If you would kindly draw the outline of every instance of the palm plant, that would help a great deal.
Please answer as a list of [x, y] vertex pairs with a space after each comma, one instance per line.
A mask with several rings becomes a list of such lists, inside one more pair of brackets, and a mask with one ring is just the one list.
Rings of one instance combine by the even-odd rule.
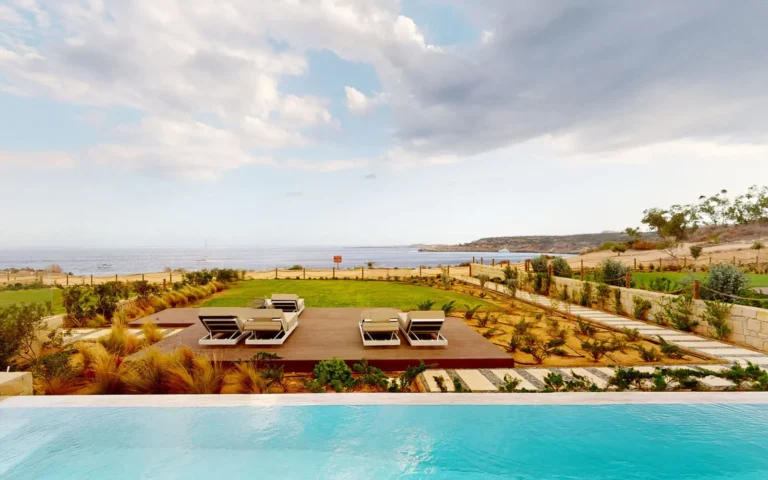
[[416, 305], [417, 310], [423, 311], [427, 311], [432, 309], [432, 308], [436, 303], [436, 302], [430, 299], [428, 299], [421, 302]]

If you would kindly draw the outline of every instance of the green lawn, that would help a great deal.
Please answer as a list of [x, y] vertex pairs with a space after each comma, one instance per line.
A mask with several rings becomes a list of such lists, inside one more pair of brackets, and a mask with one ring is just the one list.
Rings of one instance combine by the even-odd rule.
[[[664, 277], [677, 282], [690, 275], [690, 273], [676, 272], [633, 272], [632, 276], [636, 283], [648, 285], [654, 278]], [[746, 274], [750, 281], [749, 287], [768, 287], [768, 274]], [[706, 277], [707, 273], [697, 272], [693, 276], [702, 280]]]
[[16, 303], [34, 303], [52, 301], [54, 314], [60, 314], [65, 312], [62, 302], [62, 290], [57, 288], [52, 289], [41, 289], [27, 290], [5, 291], [0, 291], [0, 308]]
[[458, 309], [462, 310], [465, 304], [475, 305], [479, 304], [486, 308], [497, 309], [493, 305], [474, 297], [455, 292], [426, 287], [390, 282], [373, 281], [313, 280], [247, 280], [235, 285], [203, 303], [203, 307], [245, 307], [250, 305], [251, 300], [257, 297], [269, 297], [274, 293], [294, 293], [305, 299], [306, 307], [390, 307], [406, 311], [415, 309], [417, 303], [430, 299], [437, 303], [433, 308], [438, 308], [443, 304], [455, 299]]

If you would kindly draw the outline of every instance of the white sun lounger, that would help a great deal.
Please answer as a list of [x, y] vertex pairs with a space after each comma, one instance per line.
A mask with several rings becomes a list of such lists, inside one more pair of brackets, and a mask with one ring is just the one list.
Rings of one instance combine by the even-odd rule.
[[298, 297], [298, 295], [292, 294], [273, 294], [271, 298], [267, 300], [267, 308], [279, 309], [288, 312], [295, 312], [300, 315], [304, 309], [304, 299]]
[[379, 309], [375, 310], [367, 310], [362, 312], [359, 324], [359, 329], [364, 346], [400, 346], [400, 339], [397, 333], [399, 329], [398, 316], [399, 312], [393, 309]]
[[200, 320], [209, 333], [198, 341], [199, 345], [215, 345], [219, 346], [226, 345], [237, 345], [241, 339], [248, 335], [248, 332], [244, 331], [242, 322], [239, 317], [232, 315], [199, 315]]
[[247, 319], [243, 324], [243, 328], [250, 335], [246, 338], [245, 345], [282, 345], [297, 327], [299, 314], [295, 312], [287, 312], [277, 309], [262, 309], [254, 312], [252, 318]]
[[399, 314], [399, 327], [411, 346], [447, 346], [448, 341], [440, 332], [445, 320], [445, 313], [442, 311], [413, 311]]

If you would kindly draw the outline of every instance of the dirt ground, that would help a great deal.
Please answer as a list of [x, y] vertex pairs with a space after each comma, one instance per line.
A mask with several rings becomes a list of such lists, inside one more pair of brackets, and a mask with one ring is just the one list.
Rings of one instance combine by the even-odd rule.
[[[597, 330], [593, 336], [578, 334], [578, 321], [563, 314], [555, 313], [533, 305], [489, 292], [483, 292], [477, 287], [457, 283], [452, 289], [475, 296], [486, 294], [482, 299], [499, 306], [499, 311], [490, 314], [491, 319], [485, 327], [480, 325], [487, 312], [482, 312], [471, 319], [464, 319], [465, 323], [494, 343], [497, 347], [510, 354], [520, 366], [582, 367], [587, 366], [632, 365], [662, 365], [722, 363], [715, 359], [704, 357], [697, 353], [687, 351], [681, 359], [671, 358], [661, 354], [659, 344], [646, 338], [630, 341], [625, 333], [593, 322], [589, 323]], [[510, 341], [515, 334], [515, 326], [522, 320], [532, 324], [526, 331], [545, 343], [558, 337], [558, 331], [564, 331], [565, 344], [560, 347], [562, 352], [546, 356], [540, 363], [529, 353], [525, 353], [519, 348], [513, 352], [509, 351]], [[592, 342], [596, 340], [626, 342], [625, 347], [621, 350], [608, 353], [596, 362], [582, 347], [582, 342]], [[661, 360], [653, 362], [645, 362], [637, 348], [655, 349]], [[462, 316], [463, 312], [458, 312], [456, 316]]]

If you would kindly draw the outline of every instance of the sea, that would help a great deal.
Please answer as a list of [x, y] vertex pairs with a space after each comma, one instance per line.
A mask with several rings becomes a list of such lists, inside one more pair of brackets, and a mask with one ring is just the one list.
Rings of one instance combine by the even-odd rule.
[[474, 256], [479, 263], [481, 257], [486, 262], [508, 260], [514, 263], [538, 256], [538, 253], [516, 252], [420, 252], [418, 248], [405, 246], [381, 247], [251, 247], [167, 248], [96, 248], [0, 249], [0, 270], [11, 268], [24, 268], [43, 269], [52, 264], [58, 264], [64, 272], [80, 275], [130, 274], [159, 272], [169, 267], [175, 270], [182, 268], [190, 271], [217, 268], [228, 268], [254, 270], [284, 269], [298, 264], [306, 268], [330, 268], [335, 266], [334, 256], [342, 256], [341, 268], [351, 268], [365, 265], [372, 261], [375, 267], [431, 267], [455, 265], [471, 261]]

